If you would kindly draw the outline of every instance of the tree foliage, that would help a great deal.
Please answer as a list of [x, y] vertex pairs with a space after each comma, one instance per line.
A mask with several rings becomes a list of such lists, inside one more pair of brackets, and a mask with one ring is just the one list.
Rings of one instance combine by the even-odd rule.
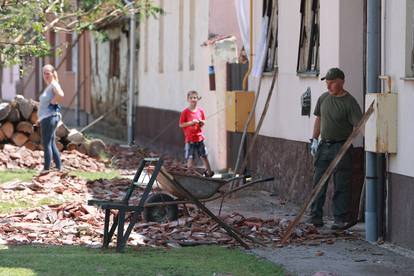
[[0, 0], [0, 65], [4, 66], [21, 63], [24, 58], [29, 57], [41, 57], [46, 56], [56, 49], [51, 49], [51, 46], [47, 40], [46, 33], [50, 31], [55, 32], [65, 32], [69, 33], [74, 32], [80, 33], [85, 30], [96, 31], [100, 31], [102, 27], [128, 15], [130, 12], [134, 12], [137, 17], [143, 17], [154, 16], [162, 12], [151, 0], [134, 0], [130, 1], [116, 0], [83, 0], [79, 1], [71, 0]]

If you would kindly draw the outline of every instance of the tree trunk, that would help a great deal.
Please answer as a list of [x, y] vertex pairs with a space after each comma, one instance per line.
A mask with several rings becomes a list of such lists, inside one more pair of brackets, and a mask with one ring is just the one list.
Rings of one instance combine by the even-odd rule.
[[10, 139], [12, 136], [14, 132], [14, 125], [10, 122], [5, 122], [1, 127], [1, 129], [7, 138]]
[[32, 151], [37, 150], [39, 149], [39, 145], [35, 143], [31, 142], [33, 141], [28, 140], [24, 145], [27, 149], [32, 150]]
[[0, 142], [4, 141], [6, 138], [6, 136], [2, 130], [0, 128]]
[[69, 129], [64, 125], [62, 121], [61, 120], [58, 124], [56, 131], [56, 136], [62, 138], [68, 136], [69, 132]]
[[60, 152], [64, 150], [64, 145], [60, 142], [56, 142], [56, 145], [58, 149]]
[[23, 145], [28, 141], [28, 137], [24, 134], [19, 132], [15, 132], [17, 133], [14, 133], [11, 139], [14, 144], [19, 147]]
[[78, 150], [78, 148], [77, 144], [73, 143], [69, 143], [66, 148], [67, 148], [68, 151]]
[[30, 121], [32, 124], [36, 124], [38, 120], [38, 116], [37, 111], [33, 111], [30, 116]]
[[12, 107], [9, 113], [7, 120], [11, 122], [15, 123], [20, 121], [20, 113], [17, 107]]
[[31, 135], [34, 131], [33, 125], [29, 122], [25, 121], [20, 121], [22, 122], [18, 123], [17, 128], [16, 126], [17, 131], [24, 133], [28, 135]]
[[102, 140], [98, 139], [93, 139], [88, 143], [87, 150], [89, 156], [94, 157], [96, 158], [100, 156], [100, 154], [105, 152], [106, 147], [104, 142]]
[[38, 144], [39, 142], [40, 144], [41, 140], [40, 135], [38, 131], [34, 131], [34, 133], [33, 131], [29, 137], [29, 140], [33, 142]]
[[26, 99], [23, 96], [19, 95], [15, 97], [17, 104], [20, 113], [25, 120], [29, 119], [32, 113], [34, 108], [34, 104], [32, 100]]
[[11, 108], [10, 104], [8, 103], [0, 103], [0, 121], [1, 121], [7, 118], [10, 112]]

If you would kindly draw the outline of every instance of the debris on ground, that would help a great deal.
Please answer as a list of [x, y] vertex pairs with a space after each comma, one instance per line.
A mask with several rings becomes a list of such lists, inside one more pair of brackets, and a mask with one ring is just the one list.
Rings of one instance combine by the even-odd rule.
[[[31, 182], [13, 180], [0, 186], [0, 193], [2, 202], [18, 202], [24, 199], [32, 204], [26, 209], [0, 215], [0, 243], [13, 244], [37, 244], [102, 246], [103, 235], [104, 212], [86, 203], [88, 199], [109, 200], [121, 200], [130, 184], [131, 179], [103, 179], [88, 181], [60, 172], [50, 172], [49, 174], [34, 176]], [[170, 247], [191, 246], [205, 244], [217, 244], [229, 246], [238, 246], [237, 242], [233, 239], [213, 220], [191, 204], [187, 204], [185, 210], [180, 208], [180, 219], [166, 223], [145, 222], [141, 221], [136, 224], [128, 242], [132, 245], [155, 247]], [[290, 222], [286, 219], [265, 219], [253, 217], [245, 217], [241, 214], [235, 212], [220, 217], [224, 222], [235, 228], [244, 235], [257, 240], [269, 246], [280, 247], [280, 241]], [[41, 168], [43, 161], [43, 153], [7, 144], [0, 152], [0, 169]], [[291, 244], [323, 243], [332, 244], [337, 239], [355, 238], [347, 232], [333, 234], [319, 233], [314, 226], [307, 224], [299, 224], [289, 240]], [[120, 146], [109, 146], [108, 150], [112, 156], [111, 162], [116, 168], [135, 171], [142, 158], [157, 155], [138, 148], [128, 148]], [[99, 171], [105, 170], [105, 164], [77, 151], [63, 151], [62, 156], [64, 167], [70, 170]], [[171, 172], [185, 172], [184, 164], [170, 157], [163, 157], [165, 168]], [[143, 191], [143, 187], [137, 187], [129, 203], [137, 204]], [[254, 246], [252, 241], [244, 239], [249, 245]], [[159, 189], [155, 183], [154, 192]]]
[[[9, 195], [9, 200], [14, 199], [9, 191], [24, 193], [26, 197], [39, 198], [42, 194], [57, 198], [70, 198], [69, 202], [51, 204], [15, 212], [11, 214], [0, 215], [0, 240], [8, 244], [42, 244], [65, 245], [85, 245], [93, 247], [101, 246], [103, 233], [104, 212], [86, 204], [88, 198], [101, 199], [121, 200], [131, 181], [124, 179], [102, 180], [90, 181], [80, 180], [75, 177], [60, 173], [51, 173], [47, 175], [35, 177], [31, 183], [15, 183], [11, 186], [19, 188], [14, 189], [7, 185], [2, 188], [2, 193]], [[181, 218], [176, 221], [166, 223], [144, 222], [137, 223], [129, 239], [129, 244], [134, 245], [156, 247], [170, 247], [191, 246], [205, 244], [217, 244], [231, 246], [237, 246], [237, 242], [230, 237], [215, 221], [191, 205], [187, 205], [190, 215], [185, 217], [185, 212], [180, 210]], [[289, 224], [289, 220], [283, 219], [263, 219], [252, 217], [245, 217], [237, 212], [221, 217], [225, 222], [246, 235], [270, 246], [277, 246], [284, 232]], [[290, 243], [302, 244], [310, 240], [331, 240], [337, 238], [319, 234], [314, 226], [307, 224], [300, 224], [292, 236]], [[143, 190], [139, 188], [130, 201], [137, 203]], [[246, 241], [249, 245], [254, 246], [251, 241]]]
[[[19, 147], [9, 144], [5, 144], [2, 150], [0, 150], [0, 169], [39, 169], [43, 168], [44, 157], [43, 151], [33, 151], [25, 147]], [[97, 171], [101, 171], [105, 170], [105, 164], [97, 160], [77, 151], [65, 151], [61, 153], [62, 164], [64, 168], [68, 170]]]

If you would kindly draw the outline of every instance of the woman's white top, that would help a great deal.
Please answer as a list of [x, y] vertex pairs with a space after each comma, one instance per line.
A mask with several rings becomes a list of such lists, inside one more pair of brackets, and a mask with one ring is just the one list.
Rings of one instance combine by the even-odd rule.
[[55, 80], [53, 80], [44, 90], [42, 94], [40, 95], [39, 100], [39, 106], [38, 113], [39, 121], [54, 115], [58, 115], [60, 116], [62, 115], [58, 112], [49, 108], [49, 104], [50, 104], [55, 95], [54, 94], [53, 89], [60, 89], [60, 87], [59, 83]]

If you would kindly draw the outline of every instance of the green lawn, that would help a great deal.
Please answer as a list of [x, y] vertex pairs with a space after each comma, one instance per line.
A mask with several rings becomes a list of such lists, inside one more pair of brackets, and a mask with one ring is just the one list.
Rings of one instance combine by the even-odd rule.
[[[62, 199], [54, 198], [47, 196], [43, 198], [35, 200], [17, 196], [13, 201], [0, 199], [0, 213], [10, 213], [19, 210], [31, 208], [39, 206], [60, 203], [71, 200], [67, 198]], [[0, 170], [0, 185], [11, 181], [16, 180], [24, 182], [30, 182], [34, 176], [38, 174], [38, 172], [34, 170], [19, 169], [17, 170]], [[120, 177], [120, 175], [117, 171], [113, 170], [109, 170], [104, 172], [93, 172], [73, 171], [69, 173], [72, 175], [86, 180], [107, 179], [111, 179], [116, 177]]]
[[245, 276], [254, 275], [284, 275], [283, 270], [275, 265], [269, 262], [237, 249], [231, 249], [215, 246], [200, 246], [166, 250], [162, 249], [127, 249], [125, 253], [119, 254], [111, 250], [103, 251], [99, 249], [94, 249], [75, 247], [16, 246], [6, 249], [0, 250], [0, 275], [136, 275], [167, 276], [204, 275], [208, 276], [219, 275]]
[[30, 170], [20, 169], [18, 170], [0, 170], [0, 184], [8, 182], [16, 179], [24, 182], [31, 181], [34, 175], [38, 173], [34, 170]]

